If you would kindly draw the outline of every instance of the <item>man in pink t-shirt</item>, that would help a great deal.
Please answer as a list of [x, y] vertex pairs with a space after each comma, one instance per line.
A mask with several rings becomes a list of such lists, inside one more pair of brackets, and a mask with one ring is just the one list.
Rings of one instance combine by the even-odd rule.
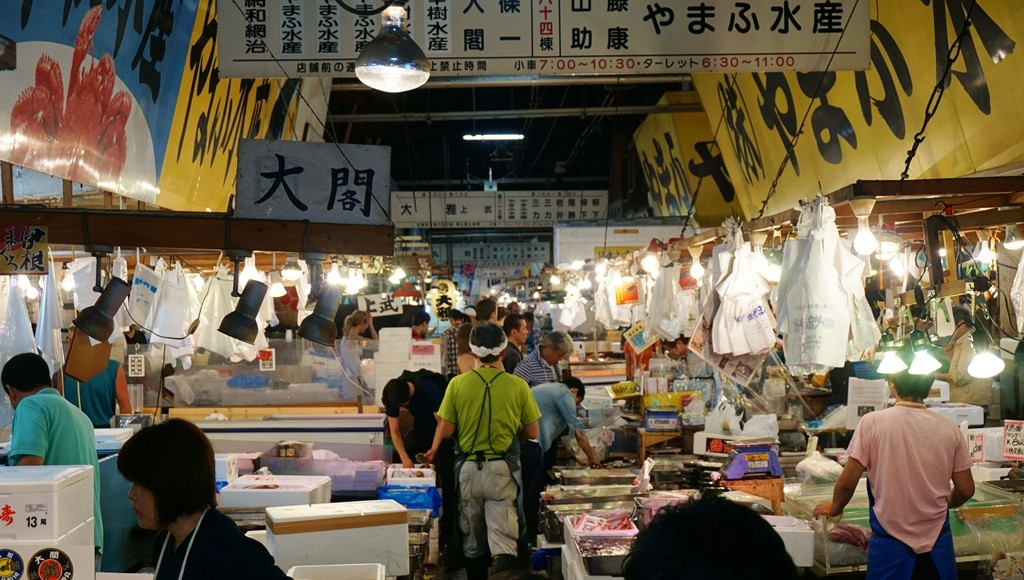
[[[896, 407], [867, 414], [861, 420], [848, 449], [850, 458], [835, 485], [832, 501], [815, 506], [814, 515], [838, 516], [851, 499], [862, 474], [868, 472], [869, 515], [873, 535], [869, 543], [867, 579], [890, 579], [929, 578], [955, 580], [957, 576], [952, 539], [948, 523], [948, 510], [962, 505], [975, 493], [967, 444], [955, 423], [926, 409], [923, 401], [933, 381], [933, 375], [911, 375], [905, 371], [890, 376], [890, 388], [897, 399]], [[902, 350], [899, 354], [910, 365], [913, 354]]]

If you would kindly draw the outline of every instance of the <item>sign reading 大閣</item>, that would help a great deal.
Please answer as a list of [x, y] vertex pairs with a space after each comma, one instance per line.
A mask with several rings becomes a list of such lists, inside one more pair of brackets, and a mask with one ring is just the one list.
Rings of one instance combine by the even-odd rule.
[[389, 223], [390, 191], [390, 147], [306, 142], [251, 140], [240, 141], [236, 189], [236, 216], [242, 218], [299, 220], [343, 224], [385, 225]]
[[[688, 0], [531, 0], [433, 0], [423, 3], [408, 3], [408, 32], [430, 59], [432, 75], [444, 76], [680, 74], [705, 71], [862, 70], [869, 66], [869, 2], [853, 0], [770, 0], [723, 2]], [[380, 30], [380, 17], [350, 14], [334, 0], [218, 0], [220, 76], [237, 77], [354, 76], [354, 60]], [[367, 10], [375, 6], [357, 2], [354, 7]]]
[[0, 251], [0, 274], [6, 275], [15, 274], [43, 274], [47, 273], [48, 255], [47, 226], [35, 226], [6, 224], [0, 226], [0, 232], [3, 244]]

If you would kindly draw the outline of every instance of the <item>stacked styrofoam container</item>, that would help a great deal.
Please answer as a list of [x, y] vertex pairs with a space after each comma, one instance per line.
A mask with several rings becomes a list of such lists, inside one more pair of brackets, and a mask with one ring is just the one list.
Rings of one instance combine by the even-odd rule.
[[436, 474], [433, 468], [426, 466], [410, 468], [406, 468], [401, 464], [391, 464], [387, 470], [387, 485], [392, 486], [419, 487], [436, 487]]
[[295, 580], [386, 580], [386, 568], [380, 564], [374, 563], [372, 564], [344, 564], [309, 566], [295, 566], [288, 570], [288, 575]]
[[299, 506], [270, 507], [266, 509], [268, 547], [278, 566], [286, 570], [296, 566], [353, 563], [370, 561], [384, 564], [388, 578], [409, 575], [408, 514], [406, 508], [392, 500], [372, 500]]
[[783, 540], [786, 550], [792, 558], [795, 565], [799, 567], [809, 567], [813, 565], [814, 549], [814, 535], [809, 522], [789, 516], [773, 516], [763, 515], [762, 517], [768, 522]]
[[215, 455], [215, 483], [219, 489], [231, 483], [239, 477], [238, 454], [232, 453], [219, 453]]
[[409, 369], [412, 341], [411, 328], [401, 327], [399, 328], [384, 328], [379, 331], [379, 348], [374, 357], [375, 396], [379, 405], [382, 391], [388, 381], [399, 376], [404, 371]]
[[293, 505], [305, 505], [329, 502], [331, 497], [331, 478], [326, 476], [269, 475], [247, 475], [239, 477], [219, 491], [218, 505], [228, 508], [245, 508]]
[[436, 344], [431, 341], [413, 341], [411, 345], [409, 365], [409, 370], [427, 369], [436, 372], [441, 372], [440, 344]]
[[0, 468], [0, 523], [3, 540], [0, 544], [0, 557], [11, 563], [7, 569], [14, 569], [15, 564], [27, 577], [42, 577], [37, 569], [41, 562], [52, 561], [65, 570], [72, 570], [76, 579], [95, 580], [94, 493], [94, 470], [92, 466], [33, 466]]

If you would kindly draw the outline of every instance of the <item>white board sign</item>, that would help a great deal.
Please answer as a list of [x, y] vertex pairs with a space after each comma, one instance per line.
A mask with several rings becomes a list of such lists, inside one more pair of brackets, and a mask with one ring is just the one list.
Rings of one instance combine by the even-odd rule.
[[1004, 420], [1004, 458], [1019, 461], [1024, 460], [1024, 421], [1008, 420]]
[[[853, 0], [794, 0], [763, 2], [695, 2], [607, 0], [533, 0], [434, 0], [408, 4], [407, 31], [428, 57], [434, 77], [499, 76], [678, 74], [708, 71], [790, 71], [861, 70], [869, 68], [869, 2]], [[225, 77], [272, 77], [325, 76], [354, 78], [354, 60], [380, 30], [380, 16], [361, 16], [349, 13], [332, 0], [218, 0], [219, 73]], [[348, 4], [366, 10], [376, 7], [370, 2]]]
[[867, 413], [883, 409], [889, 394], [887, 381], [883, 379], [868, 380], [851, 377], [848, 384], [847, 418], [846, 425], [847, 429], [854, 430], [859, 424], [860, 419]]
[[491, 228], [552, 227], [556, 222], [574, 220], [596, 220], [605, 218], [608, 195], [607, 190], [547, 190], [543, 191], [435, 191], [391, 192], [391, 204], [395, 226], [399, 228]]
[[373, 316], [384, 316], [399, 315], [403, 313], [401, 298], [395, 298], [390, 294], [373, 294], [371, 295], [361, 295], [357, 297], [357, 304], [359, 309], [367, 312]]
[[241, 139], [239, 145], [235, 216], [242, 218], [307, 221], [342, 224], [387, 225], [390, 208], [390, 147], [327, 143]]

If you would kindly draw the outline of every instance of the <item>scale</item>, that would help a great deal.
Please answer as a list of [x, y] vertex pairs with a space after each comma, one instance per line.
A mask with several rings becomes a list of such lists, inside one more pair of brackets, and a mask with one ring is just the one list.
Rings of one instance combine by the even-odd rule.
[[764, 474], [776, 477], [782, 477], [782, 470], [778, 457], [778, 440], [767, 438], [734, 442], [734, 448], [730, 453], [720, 471], [726, 479], [731, 480], [741, 479], [750, 475], [759, 475]]

